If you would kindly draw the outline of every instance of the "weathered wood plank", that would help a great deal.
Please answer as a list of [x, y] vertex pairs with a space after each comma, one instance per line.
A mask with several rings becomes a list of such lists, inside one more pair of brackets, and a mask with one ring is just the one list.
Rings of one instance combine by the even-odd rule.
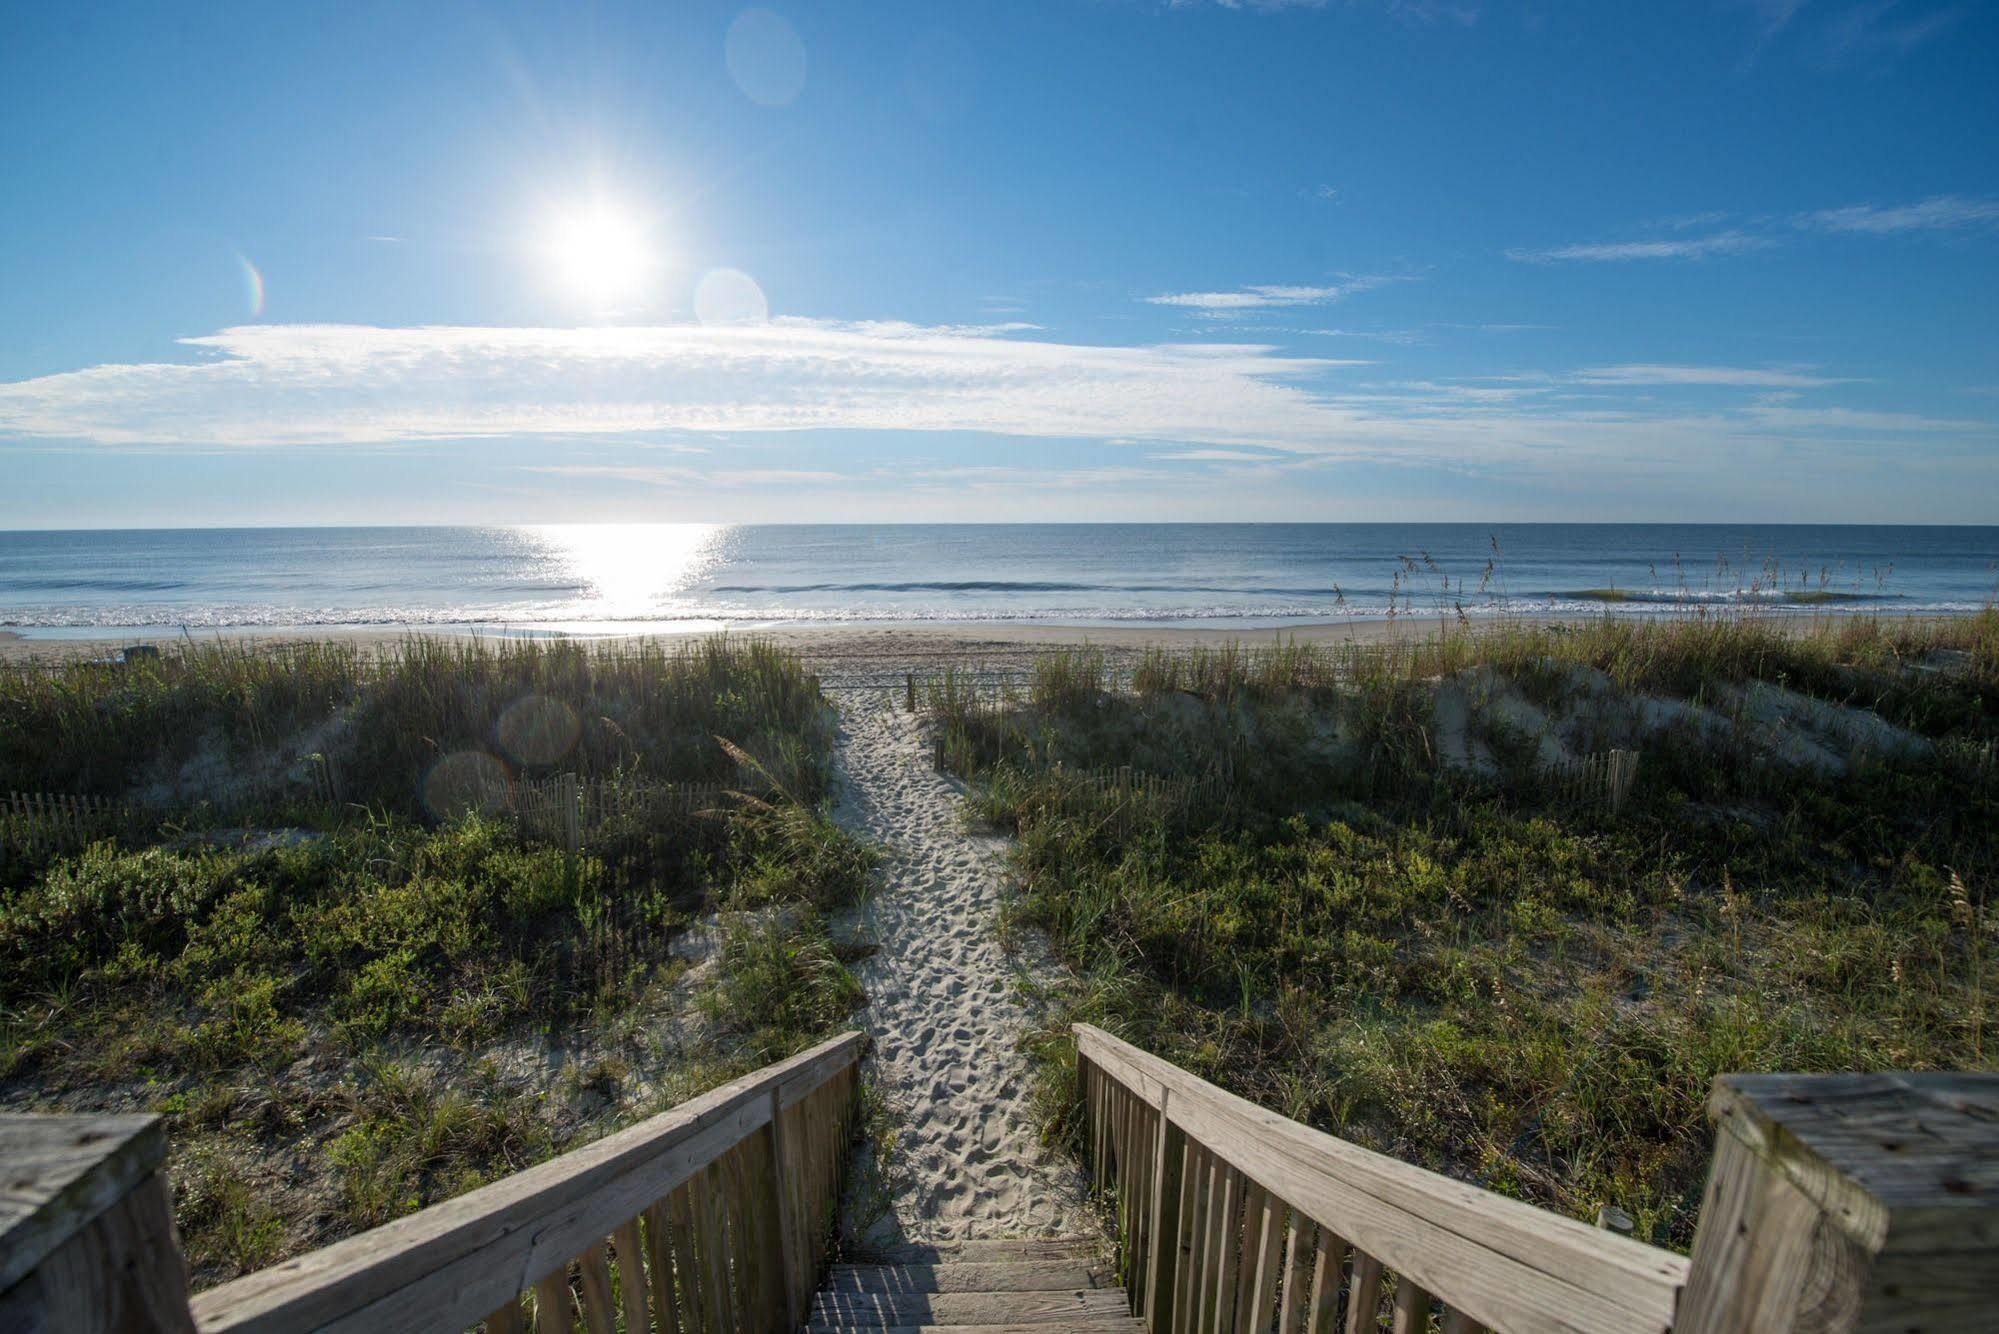
[[648, 1208], [643, 1215], [644, 1241], [647, 1260], [650, 1305], [659, 1334], [677, 1334], [681, 1326], [680, 1307], [676, 1296], [669, 1222], [665, 1202], [661, 1201]]
[[[1586, 1328], [1624, 1329], [1636, 1313], [1646, 1328], [1667, 1329], [1688, 1270], [1685, 1258], [1472, 1187], [1311, 1130], [1242, 1100], [1088, 1025], [1077, 1025], [1078, 1052], [1155, 1105], [1171, 1092], [1170, 1118], [1321, 1225], [1349, 1235], [1365, 1234], [1385, 1262], [1447, 1299], [1488, 1303], [1471, 1307], [1483, 1322], [1498, 1326], [1574, 1317]], [[1327, 1200], [1349, 1200], [1348, 1207], [1326, 1210]]]
[[1142, 1298], [1135, 1306], [1156, 1330], [1171, 1325], [1175, 1275], [1181, 1262], [1182, 1170], [1185, 1146], [1184, 1135], [1169, 1124], [1163, 1112], [1156, 1119], [1153, 1147], [1154, 1156], [1149, 1185], [1148, 1258]]
[[155, 1171], [108, 1205], [48, 1254], [30, 1275], [6, 1294], [9, 1299], [0, 1309], [10, 1327], [47, 1330], [55, 1334], [107, 1334], [140, 1331], [150, 1334], [190, 1334], [193, 1328], [187, 1303], [185, 1263], [176, 1238], [170, 1200], [163, 1175]]
[[1114, 1276], [1104, 1267], [1065, 1260], [1010, 1263], [964, 1263], [900, 1265], [869, 1265], [837, 1264], [831, 1267], [822, 1290], [837, 1292], [991, 1292], [1062, 1291], [1115, 1286]]
[[51, 1253], [153, 1174], [165, 1157], [166, 1139], [157, 1115], [14, 1115], [0, 1115], [0, 1205], [0, 1291], [4, 1291], [35, 1268]]
[[1345, 1267], [1348, 1245], [1342, 1238], [1322, 1228], [1318, 1232], [1318, 1244], [1314, 1258], [1308, 1326], [1311, 1334], [1334, 1334], [1339, 1316], [1341, 1287], [1345, 1277]]
[[514, 1300], [504, 1303], [482, 1321], [483, 1334], [524, 1334], [525, 1326], [520, 1300], [517, 1296]]
[[204, 1331], [248, 1334], [316, 1328], [390, 1333], [467, 1326], [548, 1269], [578, 1254], [766, 1123], [772, 1086], [803, 1096], [810, 1080], [825, 1081], [850, 1070], [863, 1039], [849, 1033], [574, 1152], [395, 1222], [204, 1293], [193, 1302], [197, 1324]]
[[639, 1219], [634, 1219], [616, 1229], [612, 1235], [620, 1297], [628, 1334], [642, 1334], [651, 1327]]
[[1266, 1192], [1260, 1195], [1256, 1224], [1255, 1259], [1248, 1296], [1247, 1319], [1238, 1321], [1238, 1334], [1266, 1334], [1275, 1315], [1277, 1290], [1284, 1261], [1283, 1226], [1288, 1210]]
[[[1233, 1167], [1260, 1181], [1282, 1183], [1277, 1192], [1323, 1226], [1349, 1237], [1364, 1237], [1377, 1259], [1498, 1328], [1535, 1327], [1549, 1323], [1609, 1334], [1671, 1327], [1677, 1288], [1626, 1275], [1602, 1288], [1583, 1287], [1546, 1268], [1541, 1256], [1519, 1257], [1436, 1223], [1407, 1207], [1407, 1196], [1392, 1192], [1384, 1198], [1353, 1187], [1284, 1139], [1221, 1109], [1186, 1105], [1176, 1098], [1174, 1117]], [[1579, 1223], [1574, 1226], [1606, 1245], [1637, 1244]], [[1494, 1196], [1494, 1204], [1513, 1204]]]
[[1717, 1079], [1709, 1105], [1718, 1130], [1679, 1328], [1692, 1334], [1747, 1328], [1972, 1330], [1990, 1328], [1999, 1295], [1999, 1074], [1876, 1074], [1831, 1076], [1731, 1075]]
[[1404, 1276], [1398, 1276], [1394, 1297], [1394, 1334], [1426, 1334], [1434, 1300], [1427, 1291]]
[[533, 1288], [535, 1295], [535, 1334], [571, 1334], [573, 1323], [572, 1308], [573, 1300], [566, 1265], [535, 1282]]
[[856, 1255], [866, 1263], [886, 1265], [913, 1264], [943, 1265], [965, 1263], [992, 1264], [1067, 1262], [1090, 1264], [1107, 1260], [1103, 1240], [1095, 1238], [972, 1240], [903, 1243], [857, 1250]]
[[812, 1307], [812, 1321], [847, 1323], [870, 1320], [911, 1324], [1050, 1324], [1084, 1318], [1128, 1316], [1124, 1294], [1115, 1290], [1081, 1289], [1065, 1292], [1043, 1293], [922, 1293], [816, 1294]]
[[1346, 1334], [1370, 1334], [1378, 1328], [1381, 1293], [1382, 1263], [1376, 1258], [1357, 1247], [1353, 1251], [1347, 1303]]
[[604, 1243], [600, 1242], [586, 1250], [578, 1260], [582, 1298], [581, 1305], [588, 1334], [617, 1334], [607, 1251]]
[[1049, 1334], [1052, 1329], [1090, 1334], [1130, 1334], [1147, 1329], [1143, 1321], [1128, 1315], [1064, 1320], [1054, 1325], [1047, 1323], [1001, 1324], [847, 1324], [834, 1321], [815, 1321], [806, 1327], [810, 1334], [832, 1334], [836, 1331], [867, 1330], [875, 1334], [955, 1334]]
[[678, 1289], [681, 1315], [689, 1334], [720, 1334], [708, 1323], [706, 1306], [702, 1293], [702, 1261], [697, 1251], [695, 1235], [696, 1201], [696, 1186], [691, 1180], [669, 1195], [664, 1203]]

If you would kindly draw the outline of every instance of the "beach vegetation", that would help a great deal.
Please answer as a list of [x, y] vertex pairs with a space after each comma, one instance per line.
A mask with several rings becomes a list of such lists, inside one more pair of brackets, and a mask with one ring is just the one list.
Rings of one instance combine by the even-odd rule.
[[[1994, 1069], [1988, 970], [1999, 930], [1991, 895], [1999, 873], [1999, 612], [1943, 621], [1726, 617], [1457, 631], [1382, 645], [1244, 647], [1143, 655], [1120, 676], [1094, 651], [1071, 652], [1012, 693], [930, 697], [946, 760], [975, 778], [977, 818], [1013, 833], [1019, 890], [1008, 927], [1044, 929], [1079, 977], [1062, 1018], [1094, 1021], [1259, 1103], [1363, 1144], [1587, 1220], [1608, 1203], [1631, 1213], [1643, 1238], [1682, 1249], [1691, 1241], [1711, 1140], [1703, 1103], [1715, 1075], [1736, 1070]], [[1058, 1024], [1041, 1036], [1046, 1131], [1074, 1136], [1073, 1055]], [[1635, 780], [1620, 799], [1578, 791], [1570, 759], [1615, 742], [1638, 752]]]
[[[95, 664], [9, 666], [0, 676], [7, 782], [42, 790], [89, 789], [125, 802], [132, 817], [76, 846], [10, 826], [0, 877], [0, 1104], [17, 1111], [158, 1111], [167, 1119], [183, 1241], [198, 1286], [212, 1283], [422, 1207], [546, 1158], [816, 1041], [846, 1024], [861, 995], [826, 921], [862, 893], [874, 857], [822, 809], [832, 738], [826, 702], [797, 659], [758, 644], [712, 641], [677, 649], [600, 650], [571, 645], [411, 646], [377, 659], [334, 645], [272, 654], [201, 647], [123, 672]], [[590, 822], [576, 839], [519, 820], [506, 802], [444, 806], [425, 799], [425, 771], [453, 752], [490, 756], [505, 784], [564, 774], [589, 787], [701, 783], [702, 801], [657, 821], [643, 814]], [[217, 753], [271, 781], [196, 790], [188, 736], [222, 737]], [[342, 795], [284, 781], [283, 756], [305, 744], [337, 755]]]

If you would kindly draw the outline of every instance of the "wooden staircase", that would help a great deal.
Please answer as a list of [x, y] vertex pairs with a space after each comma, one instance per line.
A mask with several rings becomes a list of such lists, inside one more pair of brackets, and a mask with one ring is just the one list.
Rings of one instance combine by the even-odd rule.
[[1131, 1315], [1128, 1299], [1105, 1258], [1106, 1244], [1099, 1239], [1015, 1241], [973, 1241], [902, 1245], [869, 1254], [872, 1263], [835, 1264], [812, 1303], [809, 1330], [816, 1334], [853, 1330], [892, 1331], [936, 1330], [952, 1334], [1049, 1334], [1057, 1330], [1142, 1332], [1144, 1324]]

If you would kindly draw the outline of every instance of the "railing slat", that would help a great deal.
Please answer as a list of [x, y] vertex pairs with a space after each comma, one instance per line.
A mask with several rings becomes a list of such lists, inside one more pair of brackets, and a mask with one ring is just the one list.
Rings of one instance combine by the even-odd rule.
[[708, 1328], [714, 1331], [734, 1331], [736, 1327], [730, 1291], [724, 1217], [718, 1168], [712, 1162], [694, 1179], [693, 1214], [694, 1233], [701, 1266], [701, 1291]]
[[1311, 1234], [1310, 1223], [1294, 1211], [1290, 1216], [1285, 1232], [1282, 1291], [1278, 1322], [1278, 1334], [1304, 1334], [1310, 1311], [1308, 1285], [1311, 1281], [1308, 1256]]
[[581, 1279], [582, 1307], [586, 1328], [590, 1334], [617, 1334], [615, 1314], [611, 1292], [611, 1281], [605, 1243], [599, 1242], [583, 1252], [578, 1261]]
[[1433, 1303], [1431, 1294], [1404, 1276], [1398, 1276], [1394, 1300], [1394, 1334], [1426, 1334]]
[[524, 1334], [524, 1322], [519, 1297], [504, 1303], [482, 1321], [484, 1334]]
[[1172, 1323], [1174, 1279], [1181, 1259], [1180, 1235], [1182, 1231], [1184, 1136], [1170, 1125], [1163, 1106], [1155, 1119], [1154, 1154], [1151, 1176], [1148, 1229], [1148, 1270], [1144, 1280], [1142, 1313], [1153, 1330]]
[[1381, 1293], [1382, 1265], [1378, 1259], [1356, 1247], [1353, 1251], [1352, 1273], [1348, 1292], [1346, 1334], [1365, 1334], [1378, 1329]]
[[1318, 1244], [1314, 1259], [1311, 1290], [1309, 1334], [1333, 1334], [1337, 1327], [1340, 1304], [1340, 1295], [1348, 1247], [1343, 1239], [1321, 1227], [1317, 1229]]
[[665, 1204], [663, 1200], [648, 1207], [643, 1217], [651, 1309], [660, 1334], [678, 1334], [681, 1322], [679, 1304], [676, 1298], [669, 1224]]
[[628, 1334], [644, 1334], [650, 1327], [650, 1313], [647, 1298], [639, 1220], [635, 1218], [613, 1231], [613, 1243], [619, 1288]]
[[1240, 1286], [1239, 1271], [1241, 1249], [1241, 1218], [1244, 1192], [1248, 1180], [1232, 1166], [1224, 1166], [1217, 1271], [1218, 1298], [1213, 1326], [1217, 1331], [1228, 1330], [1233, 1323]]
[[1267, 1334], [1275, 1314], [1276, 1296], [1284, 1254], [1282, 1237], [1285, 1218], [1289, 1212], [1287, 1207], [1266, 1192], [1261, 1192], [1257, 1223], [1256, 1257], [1249, 1297], [1247, 1321], [1237, 1323], [1239, 1334]]
[[665, 1206], [680, 1295], [681, 1313], [689, 1334], [702, 1334], [715, 1328], [707, 1320], [707, 1308], [701, 1292], [701, 1259], [697, 1253], [695, 1219], [697, 1211], [695, 1182], [689, 1181], [667, 1197]]
[[568, 1267], [566, 1263], [558, 1270], [535, 1282], [535, 1334], [571, 1334], [573, 1326], [571, 1291], [568, 1278]]

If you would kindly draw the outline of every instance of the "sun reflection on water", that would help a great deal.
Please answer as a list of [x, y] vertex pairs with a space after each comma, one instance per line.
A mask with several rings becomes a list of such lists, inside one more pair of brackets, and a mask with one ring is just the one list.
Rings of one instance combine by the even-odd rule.
[[607, 620], [643, 620], [671, 611], [671, 600], [706, 574], [721, 557], [722, 538], [729, 525], [685, 523], [681, 524], [579, 524], [534, 526], [525, 530], [565, 575], [584, 587], [590, 618]]

